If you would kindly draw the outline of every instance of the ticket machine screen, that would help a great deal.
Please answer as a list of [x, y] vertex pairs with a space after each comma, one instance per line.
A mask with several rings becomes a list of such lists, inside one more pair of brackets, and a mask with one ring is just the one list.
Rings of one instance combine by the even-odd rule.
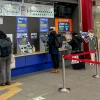
[[19, 41], [20, 41], [20, 45], [26, 45], [28, 43], [26, 39], [27, 38], [20, 38]]

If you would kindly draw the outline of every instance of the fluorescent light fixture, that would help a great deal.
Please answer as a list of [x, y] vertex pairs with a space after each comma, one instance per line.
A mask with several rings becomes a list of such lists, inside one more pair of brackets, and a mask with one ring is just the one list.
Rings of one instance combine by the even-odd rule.
[[99, 24], [99, 22], [95, 22], [98, 24]]

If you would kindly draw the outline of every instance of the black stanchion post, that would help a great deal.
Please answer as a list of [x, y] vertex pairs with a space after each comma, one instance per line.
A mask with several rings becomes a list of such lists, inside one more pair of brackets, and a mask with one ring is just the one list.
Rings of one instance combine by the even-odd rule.
[[63, 88], [59, 88], [59, 91], [65, 93], [66, 92], [70, 92], [72, 90], [70, 88], [66, 88], [66, 82], [65, 69], [65, 60], [62, 55], [62, 74], [63, 84]]

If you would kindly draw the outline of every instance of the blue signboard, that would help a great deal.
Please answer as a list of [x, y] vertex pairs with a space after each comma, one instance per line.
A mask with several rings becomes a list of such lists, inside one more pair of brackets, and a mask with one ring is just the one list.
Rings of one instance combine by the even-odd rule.
[[40, 32], [48, 32], [48, 19], [46, 18], [40, 18]]
[[70, 26], [68, 22], [59, 22], [58, 25], [58, 30], [61, 31], [70, 31]]
[[17, 33], [27, 33], [28, 31], [28, 26], [27, 17], [17, 17], [16, 20], [17, 25], [16, 29]]

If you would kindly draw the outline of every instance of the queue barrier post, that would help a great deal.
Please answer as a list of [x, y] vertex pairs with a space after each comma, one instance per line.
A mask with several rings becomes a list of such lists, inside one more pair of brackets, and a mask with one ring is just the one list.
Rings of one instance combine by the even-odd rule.
[[[99, 71], [99, 66], [100, 65], [96, 64], [96, 75], [93, 75], [94, 78], [100, 78]], [[96, 61], [99, 62], [99, 55], [97, 50], [96, 53]]]
[[72, 90], [70, 88], [66, 88], [66, 82], [65, 69], [65, 60], [62, 55], [62, 74], [63, 84], [63, 88], [59, 88], [59, 91], [64, 93], [69, 92]]

